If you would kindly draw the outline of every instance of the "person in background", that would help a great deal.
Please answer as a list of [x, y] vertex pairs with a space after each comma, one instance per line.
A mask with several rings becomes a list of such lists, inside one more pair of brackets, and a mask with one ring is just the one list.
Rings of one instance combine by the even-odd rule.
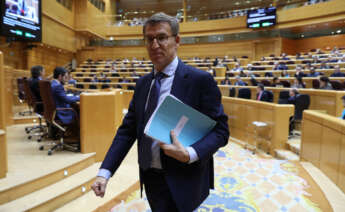
[[320, 73], [315, 71], [315, 67], [311, 66], [313, 67], [310, 67], [310, 73], [306, 76], [309, 77], [317, 77], [321, 74]]
[[225, 76], [225, 79], [221, 81], [221, 85], [231, 85], [231, 82], [229, 78], [227, 77], [229, 76]]
[[307, 75], [302, 71], [302, 67], [299, 65], [297, 66], [296, 67], [296, 72], [294, 76], [297, 77], [304, 77]]
[[238, 74], [235, 78], [235, 81], [234, 85], [239, 86], [246, 86], [246, 83], [243, 81], [242, 81], [240, 76]]
[[[67, 81], [68, 80], [67, 75], [67, 71], [62, 67], [56, 67], [54, 70], [54, 76], [53, 74], [54, 79], [51, 82], [52, 95], [56, 105], [56, 108], [71, 108], [71, 104], [72, 104], [80, 100], [80, 96], [67, 96], [65, 90], [63, 86]], [[57, 117], [62, 123], [66, 124], [70, 124], [75, 118], [76, 113], [75, 113], [71, 110], [57, 110], [56, 115]]]
[[257, 89], [256, 100], [260, 101], [264, 101], [269, 102], [269, 97], [267, 92], [265, 92], [264, 85], [260, 83], [257, 85]]
[[328, 77], [324, 76], [320, 77], [320, 89], [327, 90], [333, 90], [333, 88]]
[[330, 67], [327, 63], [327, 61], [322, 61], [320, 66], [319, 69], [330, 69]]
[[296, 100], [296, 99], [299, 94], [298, 90], [295, 88], [293, 88], [289, 90], [289, 94], [288, 103], [291, 104], [295, 104]]
[[294, 84], [290, 87], [295, 88], [305, 88], [306, 86], [304, 82], [303, 83], [303, 78], [301, 77], [295, 77], [295, 79]]
[[287, 70], [283, 70], [281, 73], [281, 77], [287, 78], [290, 77]]
[[330, 77], [345, 77], [345, 73], [341, 72], [340, 70], [340, 66], [338, 65], [336, 65], [334, 69], [334, 73], [332, 73]]
[[75, 79], [74, 80], [72, 75], [71, 72], [69, 72], [67, 73], [68, 79], [68, 84], [75, 85], [76, 85], [77, 81]]
[[239, 65], [241, 64], [237, 62], [235, 65], [235, 67], [230, 71], [238, 72], [243, 71], [243, 68]]
[[[42, 75], [45, 72], [43, 67], [39, 65], [35, 66], [34, 65], [31, 69], [31, 77], [28, 81], [30, 89], [36, 102], [42, 102], [42, 99], [40, 93], [39, 85], [39, 81], [42, 80]], [[43, 110], [43, 105], [42, 103], [38, 103], [34, 109], [36, 113], [42, 114]]]
[[341, 119], [345, 120], [345, 95], [342, 97], [342, 101], [344, 109], [343, 108], [342, 114], [340, 118], [343, 118]]
[[247, 73], [246, 75], [243, 70], [241, 72], [240, 70], [239, 76], [242, 77], [247, 77]]
[[272, 86], [275, 87], [283, 87], [283, 85], [281, 83], [279, 78], [278, 77], [274, 77], [273, 80]]

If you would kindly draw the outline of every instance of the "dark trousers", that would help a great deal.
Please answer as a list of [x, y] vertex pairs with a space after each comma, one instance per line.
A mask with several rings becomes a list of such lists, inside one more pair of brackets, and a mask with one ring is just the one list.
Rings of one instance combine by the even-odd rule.
[[163, 171], [155, 169], [148, 169], [147, 171], [143, 171], [143, 180], [145, 188], [145, 192], [150, 206], [152, 211], [155, 212], [178, 212], [177, 206], [176, 205], [173, 199], [169, 188], [166, 182]]

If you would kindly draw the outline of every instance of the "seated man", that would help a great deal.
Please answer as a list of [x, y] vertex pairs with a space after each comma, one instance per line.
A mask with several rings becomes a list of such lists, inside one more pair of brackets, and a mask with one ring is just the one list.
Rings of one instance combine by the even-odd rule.
[[267, 92], [265, 92], [264, 87], [264, 85], [260, 83], [259, 83], [257, 87], [257, 94], [256, 99], [259, 101], [264, 101], [269, 102], [269, 96]]
[[234, 85], [237, 86], [246, 86], [246, 83], [242, 81], [240, 76], [237, 75], [235, 79], [236, 81]]
[[328, 77], [327, 76], [324, 76], [320, 77], [320, 89], [327, 90], [333, 90], [333, 88]]
[[283, 85], [281, 83], [279, 78], [278, 77], [274, 77], [273, 80], [272, 88], [273, 87], [283, 87]]
[[334, 69], [334, 73], [332, 73], [330, 77], [345, 77], [345, 73], [342, 73], [340, 70], [340, 66], [338, 65], [336, 65]]
[[[67, 96], [63, 86], [67, 80], [67, 72], [64, 68], [60, 67], [56, 67], [54, 71], [54, 78], [51, 83], [52, 94], [56, 105], [56, 108], [72, 108], [71, 104], [76, 102], [80, 100], [80, 96]], [[57, 110], [56, 115], [59, 120], [64, 124], [70, 124], [76, 118], [75, 115], [78, 115], [72, 110]]]
[[306, 76], [309, 77], [317, 77], [321, 74], [320, 73], [315, 71], [315, 67], [310, 67], [310, 73]]
[[290, 97], [288, 99], [288, 103], [291, 104], [295, 104], [296, 100], [296, 99], [299, 94], [298, 90], [295, 88], [293, 88], [289, 90], [289, 95]]
[[[36, 102], [42, 102], [41, 95], [40, 96], [39, 82], [42, 78], [42, 74], [44, 73], [44, 69], [43, 67], [38, 65], [39, 66], [33, 66], [31, 69], [31, 77], [29, 80], [29, 86], [34, 98]], [[43, 110], [43, 105], [42, 103], [38, 103], [34, 109], [36, 113], [42, 114]]]

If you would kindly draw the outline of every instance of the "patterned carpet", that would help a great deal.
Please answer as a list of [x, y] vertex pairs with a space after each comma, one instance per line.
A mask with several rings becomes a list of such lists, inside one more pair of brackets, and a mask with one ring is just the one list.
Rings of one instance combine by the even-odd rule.
[[[300, 211], [333, 211], [319, 188], [298, 162], [294, 163], [287, 161], [268, 158], [263, 158], [252, 154], [235, 143], [229, 143], [226, 147], [219, 150], [215, 156], [216, 189], [212, 191], [210, 195], [198, 209], [197, 212], [203, 212], [210, 211], [214, 212], [237, 211], [246, 212], [265, 211], [269, 212], [276, 211], [291, 211], [295, 212]], [[131, 212], [142, 211], [147, 212], [151, 211], [147, 202], [146, 198], [140, 199], [139, 189], [127, 197], [127, 199], [114, 207], [111, 212]]]

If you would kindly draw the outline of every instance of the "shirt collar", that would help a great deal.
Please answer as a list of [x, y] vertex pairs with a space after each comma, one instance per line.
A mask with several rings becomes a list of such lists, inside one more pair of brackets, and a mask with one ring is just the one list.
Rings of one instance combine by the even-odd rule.
[[[173, 75], [174, 75], [175, 72], [177, 68], [178, 64], [178, 57], [176, 56], [173, 61], [162, 70], [162, 74], [163, 73], [169, 77]], [[154, 74], [158, 73], [157, 72], [156, 68], [155, 70], [154, 68]]]

